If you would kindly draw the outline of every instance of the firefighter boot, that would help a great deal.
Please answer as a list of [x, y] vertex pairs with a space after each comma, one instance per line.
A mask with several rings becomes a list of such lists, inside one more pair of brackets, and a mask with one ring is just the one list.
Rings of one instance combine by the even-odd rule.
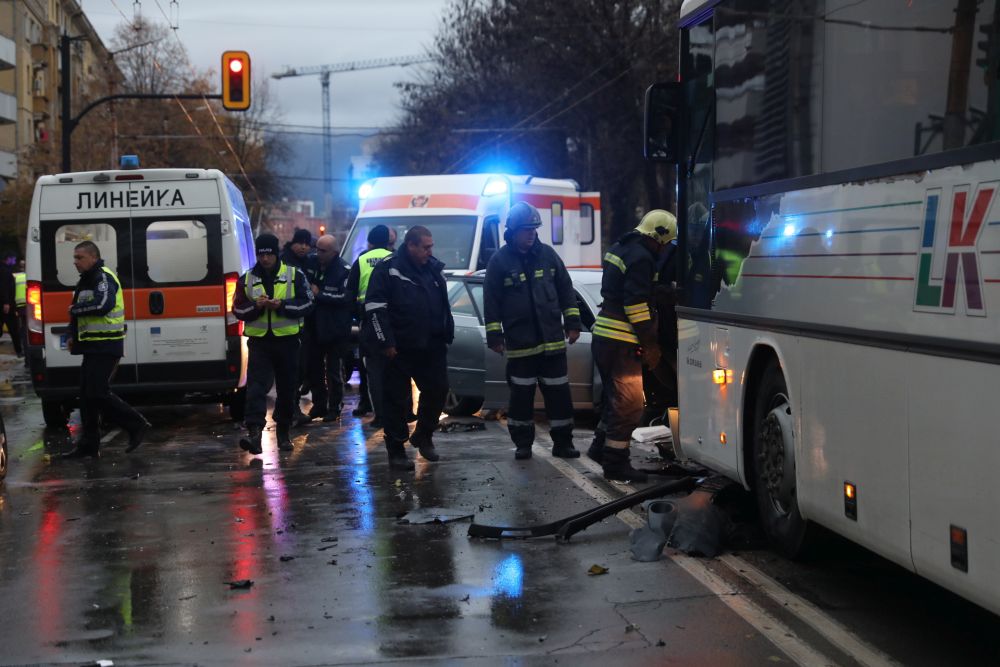
[[252, 455], [258, 455], [262, 453], [262, 427], [258, 425], [248, 425], [248, 435], [240, 440], [240, 447]]
[[598, 463], [602, 463], [605, 447], [606, 433], [600, 425], [599, 425], [595, 432], [592, 442], [587, 452], [587, 457]]
[[603, 459], [602, 463], [604, 476], [608, 480], [628, 482], [646, 482], [647, 474], [632, 467], [630, 461], [630, 451], [628, 447], [620, 448], [606, 446], [603, 450]]
[[554, 442], [552, 450], [552, 455], [561, 458], [578, 458], [581, 454], [574, 446], [571, 438], [567, 440], [562, 439]]
[[289, 432], [289, 427], [286, 425], [278, 425], [276, 428], [276, 436], [278, 449], [282, 451], [291, 451], [295, 449], [290, 439]]
[[430, 462], [436, 462], [440, 459], [440, 455], [436, 452], [434, 443], [430, 435], [424, 435], [418, 431], [414, 431], [410, 438], [410, 445], [417, 448], [421, 456], [426, 460]]

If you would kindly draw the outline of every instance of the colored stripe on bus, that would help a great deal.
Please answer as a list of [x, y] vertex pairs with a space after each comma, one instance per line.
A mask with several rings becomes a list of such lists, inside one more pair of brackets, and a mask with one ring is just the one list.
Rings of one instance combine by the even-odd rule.
[[[423, 195], [418, 193], [416, 194], [390, 195], [375, 197], [365, 201], [362, 207], [362, 213], [368, 213], [374, 211], [397, 209], [437, 209], [441, 208], [462, 209], [474, 211], [478, 209], [481, 198], [474, 195], [448, 194], [435, 194]], [[422, 205], [413, 205], [425, 199]]]
[[[204, 286], [130, 289], [124, 289], [123, 299], [125, 304], [126, 319], [157, 320], [178, 318], [219, 317], [225, 316], [225, 285], [208, 285]], [[43, 292], [42, 302], [43, 310], [43, 319], [46, 324], [61, 324], [70, 322], [68, 309], [72, 301], [73, 291], [60, 291], [58, 292]], [[154, 315], [150, 312], [149, 305], [150, 294], [155, 291], [163, 294], [164, 312], [159, 315]]]

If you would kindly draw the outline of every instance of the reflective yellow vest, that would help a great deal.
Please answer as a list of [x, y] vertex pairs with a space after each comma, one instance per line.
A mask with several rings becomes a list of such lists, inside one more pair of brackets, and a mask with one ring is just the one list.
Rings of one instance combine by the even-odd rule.
[[[97, 341], [120, 340], [125, 339], [125, 316], [123, 294], [120, 282], [115, 273], [106, 267], [101, 269], [117, 284], [114, 308], [104, 315], [82, 315], [77, 318], [77, 336], [80, 341]], [[81, 299], [82, 303], [95, 299], [95, 295], [91, 294]]]
[[26, 305], [26, 274], [23, 272], [14, 273], [15, 285], [15, 299], [17, 307], [22, 307]]
[[[288, 318], [278, 315], [276, 311], [268, 310], [261, 317], [251, 322], [246, 322], [244, 326], [244, 335], [251, 337], [263, 337], [269, 330], [276, 336], [286, 336], [297, 335], [301, 328], [301, 320], [297, 318]], [[280, 268], [275, 278], [273, 298], [283, 300], [294, 297], [296, 269], [281, 262]], [[248, 298], [255, 301], [259, 296], [267, 296], [266, 290], [260, 277], [249, 271], [246, 275], [246, 293]]]
[[359, 284], [357, 302], [363, 304], [365, 301], [367, 290], [371, 275], [376, 265], [384, 258], [392, 254], [392, 251], [382, 248], [376, 248], [366, 252], [359, 256], [358, 260], [359, 266]]

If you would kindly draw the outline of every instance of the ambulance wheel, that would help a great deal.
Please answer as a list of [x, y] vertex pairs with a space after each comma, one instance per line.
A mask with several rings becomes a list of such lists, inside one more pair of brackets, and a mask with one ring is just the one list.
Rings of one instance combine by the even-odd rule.
[[453, 391], [449, 390], [444, 407], [444, 412], [451, 416], [471, 416], [480, 410], [485, 400], [481, 397], [457, 396]]
[[757, 394], [754, 414], [753, 457], [753, 485], [759, 515], [763, 530], [773, 544], [785, 555], [791, 558], [803, 557], [808, 549], [814, 530], [800, 512], [797, 500], [797, 494], [792, 404], [788, 396], [785, 378], [777, 360], [771, 360], [762, 375]]
[[61, 429], [66, 429], [68, 426], [67, 422], [69, 410], [63, 401], [55, 400], [42, 400], [42, 408], [43, 418], [46, 426], [50, 428]]
[[246, 387], [240, 387], [230, 396], [228, 406], [230, 416], [233, 421], [238, 423], [243, 421], [245, 417], [246, 397]]

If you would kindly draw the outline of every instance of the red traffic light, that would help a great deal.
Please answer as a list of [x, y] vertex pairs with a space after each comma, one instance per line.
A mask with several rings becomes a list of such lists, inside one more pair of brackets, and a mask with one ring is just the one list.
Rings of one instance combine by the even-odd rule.
[[225, 51], [222, 55], [222, 100], [224, 108], [231, 110], [247, 110], [250, 105], [250, 57], [246, 51]]

